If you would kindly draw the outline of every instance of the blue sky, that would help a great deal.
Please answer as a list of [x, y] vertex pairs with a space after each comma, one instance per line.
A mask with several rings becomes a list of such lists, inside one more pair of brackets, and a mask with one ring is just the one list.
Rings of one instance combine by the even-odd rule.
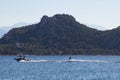
[[73, 15], [76, 19], [78, 21], [81, 23], [86, 23], [99, 25], [109, 29], [114, 28], [118, 26], [120, 26], [120, 0], [0, 0], [0, 27], [4, 26], [8, 26], [19, 22], [23, 22], [34, 23], [39, 22], [42, 16], [44, 15], [53, 16], [55, 14], [61, 14], [63, 13]]

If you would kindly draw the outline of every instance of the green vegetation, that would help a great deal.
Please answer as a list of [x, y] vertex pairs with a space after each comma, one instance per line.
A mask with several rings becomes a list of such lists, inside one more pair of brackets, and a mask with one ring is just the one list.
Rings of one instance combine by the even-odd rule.
[[115, 29], [111, 30], [104, 31], [100, 31], [95, 29], [90, 28], [83, 24], [81, 24], [75, 20], [75, 18], [70, 15], [62, 14], [58, 14], [56, 15], [52, 16], [54, 17], [43, 16], [40, 22], [39, 23], [27, 26], [25, 26], [18, 28], [14, 28], [4, 35], [0, 41], [0, 54], [3, 55], [11, 55], [20, 54], [39, 55], [73, 55], [79, 55], [77, 54], [84, 55], [119, 55], [120, 53], [120, 31], [119, 27]]

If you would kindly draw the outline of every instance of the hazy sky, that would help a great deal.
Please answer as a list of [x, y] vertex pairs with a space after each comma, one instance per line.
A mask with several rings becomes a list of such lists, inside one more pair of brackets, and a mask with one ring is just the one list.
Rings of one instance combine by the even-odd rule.
[[4, 26], [8, 26], [19, 22], [25, 22], [32, 23], [39, 22], [42, 16], [44, 15], [53, 16], [55, 14], [63, 14], [61, 13], [69, 14], [73, 15], [76, 19], [78, 21], [81, 23], [86, 23], [99, 25], [108, 28], [114, 28], [118, 26], [120, 26], [120, 0], [0, 0], [0, 27]]

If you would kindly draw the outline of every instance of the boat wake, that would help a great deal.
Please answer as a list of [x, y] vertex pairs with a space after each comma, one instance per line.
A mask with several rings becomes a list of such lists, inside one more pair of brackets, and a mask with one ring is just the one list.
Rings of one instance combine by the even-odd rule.
[[103, 63], [104, 62], [105, 63], [109, 61], [99, 60], [82, 60], [76, 59], [72, 59], [70, 60], [30, 60], [28, 61], [22, 60], [19, 62], [94, 62], [98, 63], [102, 62]]

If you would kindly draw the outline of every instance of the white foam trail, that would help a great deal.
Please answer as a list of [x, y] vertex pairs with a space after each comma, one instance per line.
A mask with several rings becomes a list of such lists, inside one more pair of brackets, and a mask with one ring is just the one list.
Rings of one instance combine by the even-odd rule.
[[25, 61], [23, 60], [19, 62], [98, 62], [96, 63], [104, 62], [104, 63], [109, 61], [99, 60], [80, 60], [72, 59], [70, 60], [35, 60]]

